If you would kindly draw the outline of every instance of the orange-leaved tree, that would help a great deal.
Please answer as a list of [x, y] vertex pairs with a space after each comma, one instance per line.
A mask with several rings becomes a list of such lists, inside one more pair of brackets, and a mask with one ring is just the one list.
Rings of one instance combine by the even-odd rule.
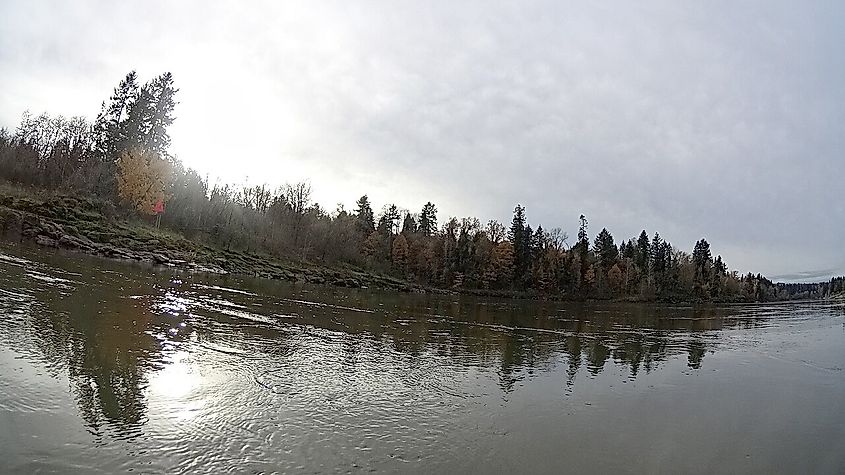
[[155, 153], [137, 148], [133, 148], [122, 153], [118, 161], [118, 191], [121, 199], [141, 213], [146, 214], [154, 214], [154, 208], [157, 201], [167, 199], [167, 189], [171, 179], [171, 171], [170, 164]]

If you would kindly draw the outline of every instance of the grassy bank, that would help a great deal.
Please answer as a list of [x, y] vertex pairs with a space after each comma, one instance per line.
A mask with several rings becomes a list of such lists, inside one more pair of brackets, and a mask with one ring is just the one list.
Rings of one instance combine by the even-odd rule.
[[370, 287], [404, 291], [424, 291], [422, 287], [388, 276], [380, 275], [347, 266], [331, 268], [312, 263], [288, 261], [264, 254], [234, 249], [224, 249], [210, 244], [187, 239], [180, 234], [164, 229], [156, 229], [151, 223], [122, 214], [110, 203], [68, 196], [52, 195], [3, 186], [0, 190], [0, 236], [6, 241], [31, 242], [43, 247], [60, 248], [112, 258], [140, 261], [198, 271], [238, 274], [273, 279], [331, 285], [351, 288]]

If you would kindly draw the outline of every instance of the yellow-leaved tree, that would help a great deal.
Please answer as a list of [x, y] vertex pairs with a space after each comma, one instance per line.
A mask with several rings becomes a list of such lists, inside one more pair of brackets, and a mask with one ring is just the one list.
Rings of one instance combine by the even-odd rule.
[[394, 240], [392, 248], [392, 259], [393, 263], [396, 267], [404, 272], [407, 268], [407, 264], [409, 255], [409, 246], [407, 240], [403, 234], [399, 234]]
[[488, 287], [494, 285], [498, 282], [504, 283], [509, 282], [512, 278], [514, 267], [514, 249], [512, 244], [508, 241], [503, 241], [493, 247], [490, 259], [483, 277], [484, 284]]
[[122, 153], [117, 163], [118, 167], [118, 191], [121, 199], [141, 213], [150, 215], [154, 214], [154, 209], [156, 202], [167, 198], [166, 192], [170, 179], [171, 171], [169, 163], [154, 152], [146, 151], [135, 147]]

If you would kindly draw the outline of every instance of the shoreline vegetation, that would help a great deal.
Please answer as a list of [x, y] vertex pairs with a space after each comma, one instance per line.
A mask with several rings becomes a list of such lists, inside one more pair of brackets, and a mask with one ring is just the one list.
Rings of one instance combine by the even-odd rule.
[[[813, 284], [774, 283], [760, 274], [731, 272], [720, 256], [713, 256], [706, 238], [696, 242], [691, 253], [676, 248], [659, 235], [645, 232], [617, 243], [606, 227], [591, 238], [587, 218], [581, 214], [575, 243], [559, 228], [548, 230], [528, 224], [525, 208], [517, 204], [509, 227], [492, 219], [483, 225], [478, 218], [450, 218], [439, 226], [436, 206], [428, 201], [417, 214], [388, 203], [376, 214], [366, 194], [357, 199], [355, 210], [348, 211], [341, 205], [331, 213], [312, 201], [310, 184], [303, 182], [272, 189], [266, 186], [213, 185], [169, 153], [170, 140], [167, 129], [174, 121], [176, 87], [169, 72], [141, 85], [134, 70], [120, 82], [95, 119], [24, 115], [16, 130], [0, 129], [0, 235], [8, 241], [29, 241], [38, 245], [207, 272], [228, 273], [346, 287], [374, 287], [401, 291], [444, 292], [567, 300], [614, 300], [688, 302], [747, 302], [827, 298], [845, 298], [845, 276]], [[152, 225], [154, 211], [162, 201], [168, 210], [160, 216], [160, 228]]]
[[140, 219], [129, 219], [113, 215], [115, 211], [110, 203], [68, 196], [52, 195], [42, 190], [28, 190], [0, 185], [0, 237], [7, 242], [31, 243], [42, 247], [69, 250], [102, 257], [147, 263], [192, 271], [222, 274], [233, 274], [272, 279], [355, 288], [373, 287], [401, 291], [424, 291], [420, 287], [390, 276], [379, 275], [350, 267], [330, 268], [311, 263], [284, 261], [268, 255], [236, 249], [224, 249], [187, 239], [180, 234], [166, 229], [158, 229]]

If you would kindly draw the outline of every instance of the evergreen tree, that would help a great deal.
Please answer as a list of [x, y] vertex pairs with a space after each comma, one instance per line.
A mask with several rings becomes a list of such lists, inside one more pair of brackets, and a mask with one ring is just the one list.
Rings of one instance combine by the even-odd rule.
[[659, 233], [656, 232], [651, 242], [650, 251], [651, 264], [650, 266], [656, 276], [662, 275], [666, 269], [666, 258], [664, 245]]
[[636, 244], [636, 249], [635, 262], [641, 273], [647, 276], [649, 269], [649, 264], [651, 252], [651, 244], [648, 236], [645, 230], [642, 230]]
[[436, 215], [437, 211], [435, 205], [428, 201], [423, 207], [419, 217], [419, 232], [425, 236], [433, 236], [437, 230], [437, 219]]
[[718, 297], [724, 292], [724, 285], [723, 278], [726, 274], [726, 267], [719, 254], [714, 261], [712, 270], [711, 281], [711, 296]]
[[619, 246], [619, 254], [622, 258], [631, 259], [635, 258], [635, 249], [632, 243], [632, 239], [627, 241], [623, 240]]
[[178, 90], [174, 86], [172, 75], [169, 71], [156, 78], [147, 86], [151, 97], [151, 102], [149, 106], [149, 116], [147, 117], [146, 132], [144, 139], [144, 147], [164, 158], [170, 158], [168, 150], [171, 140], [167, 130], [174, 120], [173, 113], [176, 104], [174, 96]]
[[125, 144], [127, 140], [126, 123], [128, 119], [130, 109], [137, 99], [139, 90], [136, 71], [132, 70], [128, 73], [115, 89], [108, 103], [104, 102], [94, 124], [95, 146], [103, 161], [115, 161], [120, 153], [126, 150]]
[[168, 72], [161, 75], [139, 88], [135, 71], [131, 71], [118, 85], [108, 104], [104, 104], [95, 124], [95, 133], [97, 137], [98, 147], [105, 159], [114, 161], [121, 153], [137, 148], [144, 153], [151, 152], [165, 159], [170, 159], [169, 151], [170, 139], [167, 128], [174, 122], [173, 112], [176, 104], [175, 95], [179, 90], [175, 88], [172, 74]]
[[582, 259], [586, 255], [589, 250], [588, 226], [588, 222], [585, 216], [582, 214], [579, 218], [579, 222], [578, 241], [576, 245], [579, 249], [579, 253], [582, 255]]
[[539, 260], [546, 248], [547, 244], [547, 239], [546, 234], [541, 225], [537, 229], [533, 234], [531, 239], [530, 250], [531, 255], [533, 260]]
[[508, 239], [512, 244], [514, 252], [514, 268], [513, 277], [514, 283], [519, 286], [523, 285], [525, 275], [527, 267], [528, 254], [529, 252], [526, 243], [526, 227], [525, 208], [518, 204], [515, 208], [511, 226], [508, 232]]
[[722, 276], [726, 275], [727, 270], [727, 266], [724, 263], [720, 255], [718, 255], [715, 260], [714, 265], [714, 270], [716, 274]]
[[406, 212], [404, 217], [402, 229], [401, 233], [406, 235], [414, 233], [417, 231], [417, 225], [415, 220], [413, 216], [408, 212]]
[[364, 233], [364, 235], [369, 236], [375, 229], [374, 215], [368, 196], [365, 194], [357, 200], [356, 204], [357, 206], [355, 214], [357, 228]]
[[659, 295], [665, 295], [669, 290], [673, 281], [672, 254], [672, 245], [662, 239], [656, 232], [651, 244], [651, 267], [655, 285]]
[[515, 246], [522, 241], [522, 237], [525, 229], [526, 220], [525, 215], [525, 208], [519, 205], [514, 208], [512, 223], [508, 232], [508, 240]]
[[615, 264], [618, 257], [618, 250], [610, 233], [606, 228], [603, 228], [601, 232], [596, 237], [594, 243], [594, 251], [599, 260], [602, 269], [606, 272]]
[[580, 214], [579, 221], [578, 241], [575, 245], [580, 266], [578, 280], [580, 289], [583, 295], [587, 293], [595, 278], [595, 273], [591, 265], [589, 251], [588, 222], [584, 214]]
[[385, 207], [380, 218], [376, 229], [382, 236], [389, 236], [398, 233], [399, 229], [400, 214], [396, 205], [392, 204]]
[[150, 84], [145, 84], [140, 89], [134, 100], [129, 106], [126, 120], [122, 127], [123, 132], [119, 149], [138, 148], [144, 150], [148, 149], [147, 139], [151, 124], [151, 118], [155, 104], [155, 99], [151, 89]]
[[548, 247], [548, 235], [540, 224], [530, 238], [530, 253], [531, 265], [529, 270], [533, 288], [540, 290], [548, 290], [553, 280], [551, 264], [546, 257], [546, 251]]
[[694, 269], [694, 280], [699, 286], [711, 280], [711, 272], [712, 260], [710, 246], [706, 240], [703, 238], [696, 242], [693, 252], [692, 258]]

